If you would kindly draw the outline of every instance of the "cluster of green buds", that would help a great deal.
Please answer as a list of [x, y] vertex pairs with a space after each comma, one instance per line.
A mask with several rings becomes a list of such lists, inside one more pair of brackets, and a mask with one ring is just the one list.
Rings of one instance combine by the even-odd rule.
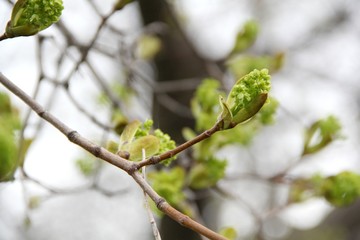
[[253, 117], [262, 107], [266, 102], [271, 85], [270, 80], [270, 76], [267, 69], [258, 70], [256, 69], [239, 79], [235, 84], [231, 90], [226, 101], [220, 96], [220, 104], [222, 108], [222, 112], [218, 118], [218, 121], [221, 129], [227, 129], [235, 126], [240, 123], [244, 122], [249, 119]]
[[[108, 145], [108, 149], [112, 152], [116, 153], [120, 156], [126, 159], [133, 161], [141, 161], [144, 157], [146, 158], [169, 151], [176, 147], [175, 142], [171, 139], [169, 135], [164, 133], [159, 129], [152, 131], [151, 130], [153, 124], [153, 120], [148, 120], [143, 123], [139, 121], [135, 120], [126, 125], [120, 136], [120, 140], [119, 143], [110, 142]], [[164, 164], [168, 164], [177, 157], [175, 156], [165, 161], [164, 160]], [[145, 156], [143, 156], [143, 151], [145, 152]]]
[[291, 201], [298, 202], [306, 200], [312, 197], [323, 197], [331, 204], [338, 207], [350, 205], [358, 199], [360, 198], [360, 175], [356, 173], [348, 171], [344, 171], [335, 175], [326, 177], [317, 174], [310, 178], [306, 179], [298, 179], [294, 181], [291, 187], [290, 196]]
[[6, 28], [5, 37], [10, 38], [21, 36], [30, 36], [36, 34], [41, 31], [47, 28], [59, 20], [63, 9], [63, 4], [62, 0], [18, 0], [15, 4], [12, 12], [11, 19], [8, 23]]

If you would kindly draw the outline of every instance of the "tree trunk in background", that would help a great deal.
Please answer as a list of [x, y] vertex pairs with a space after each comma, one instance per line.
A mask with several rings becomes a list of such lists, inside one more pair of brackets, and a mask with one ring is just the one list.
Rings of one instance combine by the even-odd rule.
[[[192, 78], [201, 78], [207, 76], [204, 60], [198, 57], [196, 53], [185, 38], [174, 21], [167, 5], [163, 0], [139, 0], [142, 17], [145, 25], [155, 22], [161, 22], [166, 24], [167, 29], [161, 36], [163, 45], [161, 53], [156, 57], [155, 62], [158, 78], [156, 81], [161, 82], [165, 81], [178, 80]], [[162, 105], [160, 100], [155, 93], [154, 97], [153, 116], [156, 126], [160, 128], [165, 132], [169, 133], [178, 143], [184, 139], [181, 136], [181, 129], [186, 126], [192, 127], [194, 123], [192, 118], [185, 114], [177, 114]], [[189, 102], [193, 94], [193, 91], [172, 91], [167, 94], [171, 99], [185, 106], [189, 106]]]
[[[203, 60], [198, 57], [174, 21], [166, 3], [162, 0], [139, 0], [142, 17], [145, 25], [155, 22], [164, 22], [168, 28], [163, 35], [161, 35], [163, 47], [161, 52], [155, 59], [156, 70], [158, 74], [156, 81], [160, 82], [193, 78], [201, 78], [207, 75], [205, 64]], [[162, 99], [155, 93], [153, 97], [154, 101], [153, 112], [153, 117], [155, 126], [160, 128], [171, 136], [178, 144], [183, 141], [181, 134], [182, 127], [193, 127], [195, 121], [185, 114], [177, 114], [167, 108], [161, 103]], [[201, 238], [192, 231], [185, 228], [167, 217], [164, 217], [161, 222], [161, 235], [164, 240], [181, 240], [188, 239], [194, 240]], [[193, 95], [193, 90], [185, 91], [173, 91], [166, 93], [171, 99], [185, 106], [189, 106], [190, 100]]]

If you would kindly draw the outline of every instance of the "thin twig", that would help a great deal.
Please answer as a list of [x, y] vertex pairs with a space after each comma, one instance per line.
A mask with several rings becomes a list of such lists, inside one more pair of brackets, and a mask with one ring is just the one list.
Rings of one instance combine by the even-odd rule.
[[[159, 231], [154, 217], [147, 199], [147, 193], [144, 191], [143, 190], [144, 196], [144, 201], [145, 207], [147, 211], [150, 222], [150, 223], [152, 227], [153, 234], [156, 240], [161, 240], [161, 236]], [[142, 169], [142, 172], [144, 180], [146, 181], [146, 167], [145, 165]], [[146, 158], [146, 156], [145, 149], [142, 149], [142, 153], [143, 159], [144, 161]]]
[[138, 184], [148, 195], [155, 203], [158, 209], [163, 212], [168, 216], [183, 226], [188, 228], [212, 240], [227, 240], [226, 238], [215, 232], [209, 229], [180, 212], [167, 203], [165, 199], [158, 195], [151, 187], [143, 178], [141, 174], [137, 171], [134, 171], [131, 175]]

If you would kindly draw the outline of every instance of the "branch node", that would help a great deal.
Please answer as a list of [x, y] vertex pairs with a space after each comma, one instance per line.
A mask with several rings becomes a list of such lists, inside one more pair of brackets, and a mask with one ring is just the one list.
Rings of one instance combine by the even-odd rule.
[[78, 135], [78, 132], [74, 130], [74, 131], [69, 132], [67, 135], [68, 140], [71, 142], [75, 142], [76, 139]]
[[130, 164], [129, 168], [126, 169], [127, 173], [132, 176], [134, 172], [138, 171], [141, 167], [139, 169], [139, 165], [135, 163], [131, 163], [133, 164]]
[[162, 210], [164, 202], [165, 204], [166, 202], [166, 200], [165, 199], [161, 197], [162, 198], [157, 199], [156, 203], [155, 201], [156, 207], [160, 210]]
[[44, 118], [43, 116], [46, 114], [46, 110], [42, 110], [37, 113], [39, 116], [39, 117]]
[[101, 152], [101, 147], [100, 146], [96, 146], [96, 148], [95, 146], [92, 152], [92, 153], [95, 157], [99, 157]]
[[213, 133], [209, 130], [206, 130], [204, 133], [204, 134], [206, 137], [210, 137], [212, 134]]
[[189, 217], [185, 215], [183, 215], [183, 216], [179, 218], [179, 225], [180, 223], [183, 227], [185, 224], [189, 219]]

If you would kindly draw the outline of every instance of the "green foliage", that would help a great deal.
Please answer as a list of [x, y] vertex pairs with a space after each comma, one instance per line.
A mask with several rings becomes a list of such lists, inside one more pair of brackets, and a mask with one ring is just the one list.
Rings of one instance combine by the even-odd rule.
[[332, 142], [340, 137], [341, 125], [338, 119], [334, 116], [330, 116], [325, 119], [322, 119], [315, 122], [306, 130], [305, 139], [304, 144], [303, 155], [316, 153], [321, 150]]
[[353, 172], [345, 171], [336, 175], [325, 178], [319, 192], [328, 201], [332, 204], [336, 206], [346, 206], [352, 203], [357, 200], [360, 196], [360, 175]]
[[233, 54], [241, 52], [252, 46], [255, 41], [257, 37], [259, 27], [256, 21], [252, 20], [248, 20], [244, 25], [242, 30], [237, 34], [235, 43], [233, 48], [231, 52], [231, 54]]
[[88, 156], [81, 158], [77, 159], [76, 161], [76, 165], [83, 175], [87, 177], [93, 175], [97, 168], [97, 159], [89, 155]]
[[220, 82], [215, 79], [207, 78], [209, 79], [204, 79], [197, 89], [194, 97], [191, 101], [191, 109], [194, 116], [196, 120], [196, 130], [199, 131], [205, 130], [211, 128], [217, 120], [217, 116], [220, 111], [218, 100], [219, 95], [223, 96], [226, 94], [218, 89], [220, 89]]
[[[175, 148], [176, 146], [175, 141], [172, 140], [168, 134], [163, 133], [160, 129], [156, 129], [154, 132], [155, 136], [159, 139], [160, 143], [158, 154], [161, 154], [171, 150]], [[175, 160], [177, 156], [174, 156], [162, 162], [163, 164], [168, 165], [174, 160]]]
[[239, 109], [247, 108], [251, 102], [259, 96], [259, 95], [268, 93], [270, 89], [270, 75], [268, 75], [268, 70], [264, 69], [260, 71], [256, 69], [254, 70], [237, 81], [230, 92], [228, 98], [226, 102], [231, 111], [232, 115], [234, 116], [241, 110]]
[[59, 20], [63, 9], [63, 4], [62, 0], [18, 0], [14, 6], [12, 13], [11, 19], [6, 28], [6, 36], [10, 38], [14, 37], [23, 36], [28, 36], [33, 35], [47, 28]]
[[150, 132], [151, 129], [153, 125], [153, 121], [149, 119], [147, 120], [141, 125], [139, 127], [136, 132], [135, 136], [138, 137], [147, 136]]
[[279, 53], [272, 56], [270, 55], [264, 56], [242, 55], [232, 57], [227, 61], [227, 65], [230, 70], [234, 76], [237, 79], [242, 77], [254, 69], [261, 69], [265, 68], [269, 69], [270, 72], [273, 73], [277, 71], [283, 66], [284, 60], [284, 55], [283, 53]]
[[148, 60], [153, 58], [159, 53], [161, 49], [162, 43], [160, 38], [154, 35], [144, 35], [142, 36], [141, 36], [138, 42], [137, 51], [138, 56], [143, 59]]
[[28, 204], [28, 208], [31, 209], [35, 209], [39, 207], [41, 203], [41, 198], [38, 196], [33, 196], [29, 198]]
[[13, 180], [13, 177], [16, 170], [20, 163], [18, 153], [18, 148], [15, 137], [14, 132], [21, 127], [18, 111], [15, 107], [12, 106], [11, 101], [8, 95], [0, 91], [0, 182]]
[[204, 161], [198, 162], [190, 169], [189, 178], [189, 185], [191, 188], [198, 189], [202, 189], [212, 187], [221, 179], [224, 177], [227, 164], [227, 162], [223, 160], [219, 160], [213, 157], [212, 157]]
[[333, 176], [325, 177], [317, 174], [308, 179], [298, 179], [294, 181], [291, 187], [290, 196], [290, 200], [294, 202], [298, 202], [306, 200], [312, 197], [323, 197], [329, 202], [333, 205], [339, 207], [348, 205], [360, 198], [360, 175], [353, 172], [345, 171]]
[[177, 207], [182, 206], [182, 202], [185, 200], [185, 196], [182, 190], [183, 190], [185, 182], [185, 170], [180, 167], [175, 167], [170, 170], [163, 170], [156, 172], [152, 172], [148, 174], [148, 178], [154, 189], [159, 195], [163, 197], [172, 205]]
[[128, 153], [129, 155], [129, 160], [134, 161], [138, 161], [143, 160], [143, 154], [142, 152], [144, 149], [145, 153], [145, 158], [147, 158], [153, 156], [158, 153], [159, 153], [160, 146], [160, 142], [158, 138], [152, 135], [147, 135], [149, 136], [144, 136], [136, 139], [130, 143], [125, 145], [120, 148], [119, 152], [124, 151]]
[[237, 236], [237, 234], [236, 230], [232, 227], [225, 227], [227, 228], [223, 228], [220, 230], [220, 234], [230, 240], [236, 240]]
[[3, 127], [0, 127], [0, 163], [1, 161], [0, 170], [0, 182], [2, 181], [6, 181], [13, 180], [13, 176], [17, 167], [17, 146], [16, 146], [14, 137], [12, 132]]
[[274, 98], [270, 97], [266, 103], [264, 105], [256, 116], [256, 117], [262, 124], [266, 125], [270, 125], [274, 123], [275, 121], [275, 114], [278, 108], [279, 104], [279, 102]]
[[[194, 161], [193, 166], [189, 169], [188, 180], [189, 187], [196, 189], [202, 189], [212, 187], [217, 184], [218, 181], [224, 177], [227, 164], [226, 160], [219, 160], [213, 157], [222, 147], [231, 144], [239, 144], [244, 145], [249, 144], [256, 133], [263, 125], [272, 124], [274, 120], [274, 115], [278, 106], [278, 102], [274, 99], [266, 104], [267, 94], [270, 89], [270, 78], [267, 69], [260, 70], [255, 70], [237, 81], [225, 102], [223, 97], [224, 93], [220, 90], [220, 82], [214, 79], [205, 79], [198, 88], [191, 103], [192, 110], [196, 120], [196, 129], [201, 130], [210, 129], [216, 122], [223, 129], [231, 128], [231, 130], [216, 133], [209, 138], [202, 141], [194, 146], [193, 157]], [[196, 133], [186, 127], [183, 131], [184, 137], [189, 140], [195, 137]], [[237, 123], [243, 122], [252, 117], [265, 105], [258, 117], [241, 125]], [[220, 110], [216, 100], [217, 96], [220, 98]], [[221, 114], [218, 113], [222, 110]]]
[[[141, 124], [141, 122], [137, 120], [131, 122], [128, 124], [127, 124], [122, 133], [120, 136], [120, 141], [119, 146], [120, 148], [124, 145], [131, 143], [134, 139], [137, 132]], [[146, 136], [145, 134], [144, 136]]]

